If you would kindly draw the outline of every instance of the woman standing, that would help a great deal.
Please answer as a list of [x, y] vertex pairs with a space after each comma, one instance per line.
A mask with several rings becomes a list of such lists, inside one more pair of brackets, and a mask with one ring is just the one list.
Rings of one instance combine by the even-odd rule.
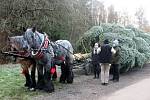
[[94, 47], [92, 51], [92, 63], [94, 70], [94, 79], [99, 78], [100, 70], [99, 59], [99, 55], [98, 55], [100, 51], [100, 47], [98, 43], [95, 43]]

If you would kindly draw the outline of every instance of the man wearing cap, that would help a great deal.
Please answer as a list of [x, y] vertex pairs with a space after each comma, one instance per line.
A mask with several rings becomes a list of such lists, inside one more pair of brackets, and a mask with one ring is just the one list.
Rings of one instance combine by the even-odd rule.
[[101, 50], [99, 54], [99, 60], [101, 68], [101, 84], [103, 85], [107, 85], [109, 80], [109, 72], [111, 64], [112, 54], [115, 54], [116, 50], [115, 52], [114, 48], [109, 45], [109, 42], [107, 38], [105, 41], [104, 39], [104, 43], [101, 47]]

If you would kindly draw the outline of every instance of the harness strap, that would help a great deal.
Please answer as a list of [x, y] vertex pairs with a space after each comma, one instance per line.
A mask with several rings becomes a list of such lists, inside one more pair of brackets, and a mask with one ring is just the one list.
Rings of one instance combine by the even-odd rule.
[[47, 36], [45, 36], [43, 43], [42, 42], [41, 46], [37, 52], [36, 55], [34, 55], [36, 58], [41, 59], [43, 56], [43, 51], [42, 53], [43, 50], [41, 49], [47, 49], [49, 45], [49, 40]]
[[[40, 52], [45, 40], [45, 36], [44, 39], [44, 40], [41, 44], [36, 53], [35, 54], [32, 50], [32, 55], [35, 56]], [[41, 40], [40, 36], [37, 34], [40, 40]]]
[[49, 42], [49, 40], [47, 36], [46, 35], [43, 48], [48, 48]]

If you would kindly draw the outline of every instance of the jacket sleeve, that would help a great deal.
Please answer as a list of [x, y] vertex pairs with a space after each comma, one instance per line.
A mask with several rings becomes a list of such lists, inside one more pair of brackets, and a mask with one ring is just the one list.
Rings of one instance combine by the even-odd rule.
[[118, 46], [116, 49], [116, 53], [113, 58], [113, 62], [115, 63], [119, 63], [120, 58], [121, 58], [120, 54], [121, 50]]
[[115, 55], [116, 51], [112, 46], [111, 51], [113, 55], [114, 53]]

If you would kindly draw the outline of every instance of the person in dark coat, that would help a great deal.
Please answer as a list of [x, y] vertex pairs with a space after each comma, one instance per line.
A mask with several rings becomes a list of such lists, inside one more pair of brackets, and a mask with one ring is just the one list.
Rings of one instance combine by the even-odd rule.
[[97, 78], [99, 78], [100, 71], [99, 58], [98, 53], [99, 55], [100, 49], [98, 42], [97, 44], [96, 42], [92, 51], [92, 63], [94, 70], [94, 79]]
[[114, 48], [109, 45], [109, 42], [107, 38], [105, 41], [104, 39], [104, 43], [101, 47], [101, 50], [99, 54], [99, 60], [101, 68], [101, 79], [102, 85], [107, 85], [109, 80], [109, 72], [111, 64], [112, 53], [113, 54], [115, 54], [116, 50], [115, 52]]
[[114, 40], [113, 43], [113, 47], [116, 51], [116, 52], [112, 57], [112, 61], [111, 62], [112, 66], [111, 64], [113, 77], [112, 79], [114, 82], [118, 82], [119, 80], [119, 73], [120, 59], [120, 53], [121, 49], [119, 45], [119, 41], [118, 40]]

